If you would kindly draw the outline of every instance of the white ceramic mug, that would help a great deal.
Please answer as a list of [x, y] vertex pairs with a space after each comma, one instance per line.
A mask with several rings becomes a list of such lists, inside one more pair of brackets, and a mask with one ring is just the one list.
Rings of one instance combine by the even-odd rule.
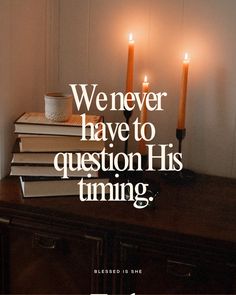
[[72, 97], [73, 96], [62, 93], [47, 93], [45, 96], [45, 115], [47, 119], [58, 122], [64, 122], [68, 120], [72, 114]]

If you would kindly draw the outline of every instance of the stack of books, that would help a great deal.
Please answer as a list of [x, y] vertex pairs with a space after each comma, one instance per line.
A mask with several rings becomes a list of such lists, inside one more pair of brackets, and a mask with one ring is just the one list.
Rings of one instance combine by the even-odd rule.
[[[57, 171], [54, 166], [54, 159], [58, 152], [64, 152], [72, 153], [72, 161], [76, 168], [78, 164], [78, 153], [90, 152], [91, 153], [101, 151], [104, 147], [104, 141], [91, 141], [89, 140], [81, 141], [82, 131], [82, 119], [80, 115], [72, 115], [69, 121], [60, 123], [51, 121], [45, 118], [44, 113], [25, 113], [15, 121], [15, 132], [18, 136], [14, 147], [11, 165], [11, 175], [20, 177], [20, 181], [24, 197], [38, 197], [61, 196], [78, 196], [79, 192], [78, 183], [82, 177], [85, 183], [108, 183], [108, 179], [99, 177], [101, 172], [92, 170], [88, 172], [83, 170], [75, 171], [68, 169], [68, 179], [62, 179], [63, 171]], [[100, 116], [86, 115], [86, 123], [91, 123], [95, 124], [104, 119]], [[58, 157], [58, 165], [64, 166], [63, 157]], [[86, 127], [85, 131], [86, 137], [90, 135], [91, 129]], [[89, 164], [87, 160], [85, 164]]]

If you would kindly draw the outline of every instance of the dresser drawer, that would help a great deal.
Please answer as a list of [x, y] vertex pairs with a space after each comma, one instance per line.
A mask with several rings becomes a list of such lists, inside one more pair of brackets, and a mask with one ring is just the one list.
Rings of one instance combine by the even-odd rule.
[[49, 231], [50, 227], [44, 230], [42, 226], [40, 230], [37, 223], [34, 229], [34, 223], [29, 228], [17, 227], [11, 226], [8, 231], [8, 262], [9, 276], [8, 289], [11, 294], [22, 293], [20, 294], [45, 293], [50, 294], [69, 293], [86, 294], [89, 290], [91, 293], [102, 292], [103, 286], [98, 277], [95, 277], [93, 273], [94, 268], [98, 269], [104, 267], [103, 263], [104, 249], [104, 237], [98, 234], [94, 235], [90, 232], [78, 231], [78, 234], [71, 235], [70, 231], [62, 233], [61, 228], [53, 227], [53, 231]]
[[[184, 248], [180, 248], [167, 244], [161, 244], [157, 242], [149, 242], [148, 239], [139, 240], [125, 239], [121, 238], [116, 240], [116, 269], [120, 269], [121, 272], [114, 288], [118, 288], [121, 293], [128, 294], [134, 292], [138, 294], [192, 294], [198, 294], [219, 293], [217, 294], [233, 293], [234, 287], [234, 283], [236, 279], [235, 271], [236, 269], [234, 265], [221, 258], [215, 259], [211, 256], [207, 257], [206, 253], [201, 253], [198, 249]], [[122, 272], [126, 269], [126, 273]]]

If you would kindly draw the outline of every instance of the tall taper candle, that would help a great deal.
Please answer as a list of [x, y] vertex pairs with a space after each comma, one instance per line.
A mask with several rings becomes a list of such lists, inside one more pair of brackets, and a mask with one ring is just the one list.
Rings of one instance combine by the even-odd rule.
[[[132, 33], [130, 33], [129, 36], [128, 53], [127, 73], [126, 84], [126, 93], [129, 92], [133, 92], [133, 81], [134, 63], [134, 42]], [[128, 100], [128, 106], [132, 106], [132, 101]], [[129, 99], [130, 97], [131, 96], [126, 97]]]
[[183, 61], [182, 83], [181, 88], [179, 103], [178, 119], [177, 128], [178, 129], [185, 129], [185, 122], [186, 104], [187, 91], [188, 77], [189, 63], [190, 59], [188, 55], [188, 53], [185, 53]]
[[[149, 87], [149, 83], [147, 81], [147, 76], [145, 76], [142, 85], [142, 98], [144, 101], [144, 103], [143, 103], [140, 115], [140, 124], [141, 122], [140, 128], [146, 121], [147, 123], [147, 114], [146, 101], [145, 103], [147, 92], [148, 94]], [[139, 151], [141, 155], [147, 155], [147, 152], [146, 143], [144, 139], [145, 138], [141, 138], [141, 140], [139, 142]]]

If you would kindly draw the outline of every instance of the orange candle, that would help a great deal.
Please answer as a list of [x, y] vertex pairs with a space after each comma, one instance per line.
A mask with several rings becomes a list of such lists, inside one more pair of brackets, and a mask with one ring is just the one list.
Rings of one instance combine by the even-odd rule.
[[[147, 92], [148, 94], [149, 87], [149, 83], [147, 81], [147, 76], [145, 76], [142, 85], [142, 94], [143, 103], [140, 115], [140, 124], [141, 122], [140, 128], [146, 121], [147, 123], [147, 114], [146, 101], [145, 103]], [[147, 154], [146, 142], [145, 141], [142, 137], [139, 142], [139, 150], [140, 154], [145, 155]]]
[[[130, 33], [129, 36], [128, 53], [127, 73], [126, 84], [126, 93], [131, 92], [133, 92], [133, 81], [134, 63], [134, 42], [132, 33]], [[132, 101], [128, 100], [128, 106], [132, 107]], [[130, 96], [128, 95], [127, 99], [130, 99]]]
[[188, 77], [189, 63], [190, 59], [189, 58], [188, 53], [185, 53], [183, 61], [183, 62], [182, 83], [181, 88], [179, 104], [178, 120], [177, 129], [185, 129], [185, 122], [186, 104], [187, 91]]

